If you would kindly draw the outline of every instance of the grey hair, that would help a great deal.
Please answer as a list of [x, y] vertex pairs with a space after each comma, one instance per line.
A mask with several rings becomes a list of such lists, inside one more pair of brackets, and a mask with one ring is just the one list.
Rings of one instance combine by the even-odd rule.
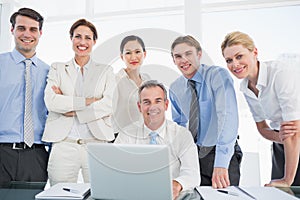
[[145, 82], [139, 87], [138, 93], [140, 98], [140, 95], [142, 91], [144, 88], [159, 87], [163, 90], [164, 94], [164, 100], [167, 100], [167, 91], [164, 85], [156, 80], [149, 80]]

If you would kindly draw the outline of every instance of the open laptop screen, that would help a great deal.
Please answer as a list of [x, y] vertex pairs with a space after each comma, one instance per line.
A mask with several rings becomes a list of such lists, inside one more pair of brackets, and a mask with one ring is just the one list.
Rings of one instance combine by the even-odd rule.
[[91, 196], [96, 199], [126, 199], [130, 200], [139, 199], [147, 200], [160, 199], [172, 199], [171, 175], [169, 165], [169, 156], [168, 147], [165, 145], [150, 145], [128, 144], [107, 144], [95, 143], [93, 144], [88, 144], [88, 158], [90, 174], [91, 188]]

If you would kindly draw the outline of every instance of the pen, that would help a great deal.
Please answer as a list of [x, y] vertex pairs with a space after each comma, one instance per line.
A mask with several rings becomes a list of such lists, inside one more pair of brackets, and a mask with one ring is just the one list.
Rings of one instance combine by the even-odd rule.
[[235, 196], [239, 196], [237, 193], [229, 191], [223, 190], [216, 190], [219, 192], [230, 195]]
[[63, 190], [68, 192], [76, 194], [81, 193], [79, 191], [74, 189], [68, 188], [63, 188]]
[[250, 194], [240, 187], [239, 186], [235, 186], [236, 188], [251, 198], [256, 200], [256, 198]]

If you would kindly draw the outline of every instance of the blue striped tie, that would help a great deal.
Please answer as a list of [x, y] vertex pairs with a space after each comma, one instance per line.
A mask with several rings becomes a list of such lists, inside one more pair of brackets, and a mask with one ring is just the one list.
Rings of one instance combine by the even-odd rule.
[[152, 132], [149, 134], [150, 138], [150, 144], [158, 144], [156, 140], [156, 139], [158, 135], [158, 133], [156, 132]]

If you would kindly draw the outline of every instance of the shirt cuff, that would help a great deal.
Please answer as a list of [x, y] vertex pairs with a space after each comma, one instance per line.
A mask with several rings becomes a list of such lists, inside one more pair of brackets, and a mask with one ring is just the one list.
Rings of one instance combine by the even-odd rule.
[[174, 179], [176, 181], [181, 184], [182, 188], [182, 191], [189, 190], [193, 190], [195, 187], [200, 185], [200, 174], [196, 175], [195, 174], [195, 178], [194, 176], [193, 179], [191, 179], [187, 180], [186, 178], [182, 177], [178, 177]]
[[227, 146], [216, 146], [216, 150], [215, 157], [214, 167], [224, 168], [228, 169], [230, 161], [234, 152], [234, 143], [231, 148]]
[[293, 112], [295, 113], [289, 112], [291, 113], [284, 113], [282, 114], [284, 122], [285, 121], [290, 121], [299, 120], [300, 118], [300, 112]]
[[182, 191], [187, 190], [192, 188], [187, 185], [189, 184], [186, 184], [184, 180], [180, 179], [180, 177], [177, 178], [173, 180], [177, 181], [180, 185], [181, 183], [182, 189]]

